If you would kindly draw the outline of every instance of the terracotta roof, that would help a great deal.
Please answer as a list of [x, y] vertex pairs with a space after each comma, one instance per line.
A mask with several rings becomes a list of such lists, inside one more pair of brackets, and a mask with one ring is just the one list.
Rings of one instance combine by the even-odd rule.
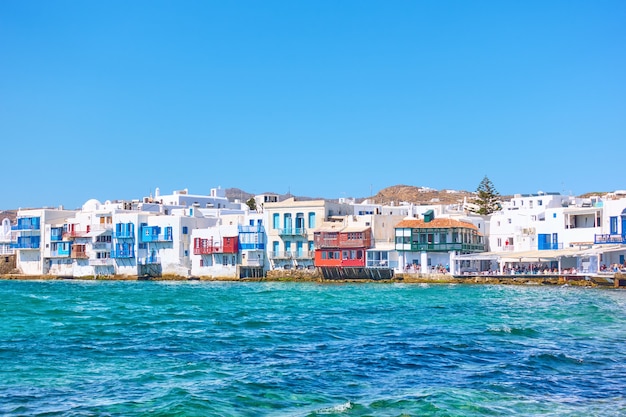
[[423, 219], [411, 219], [403, 220], [394, 227], [398, 228], [467, 228], [477, 230], [478, 229], [474, 224], [467, 222], [446, 218], [436, 218], [426, 223]]

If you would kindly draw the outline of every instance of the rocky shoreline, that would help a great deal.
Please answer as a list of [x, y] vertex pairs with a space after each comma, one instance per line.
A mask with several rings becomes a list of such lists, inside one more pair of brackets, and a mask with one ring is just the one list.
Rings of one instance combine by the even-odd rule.
[[622, 287], [617, 284], [626, 280], [626, 274], [616, 274], [614, 279], [609, 280], [583, 276], [578, 277], [570, 276], [539, 276], [529, 275], [507, 276], [478, 276], [456, 277], [444, 274], [397, 274], [393, 278], [382, 280], [360, 279], [325, 279], [318, 273], [298, 273], [282, 271], [270, 271], [266, 277], [256, 278], [246, 278], [242, 279], [230, 277], [189, 277], [173, 275], [167, 275], [156, 277], [122, 275], [110, 276], [87, 276], [83, 277], [40, 275], [0, 274], [0, 280], [66, 280], [115, 281], [190, 281], [213, 282], [307, 282], [330, 283], [382, 283], [431, 284], [463, 284], [474, 285], [479, 284], [502, 285], [576, 286], [585, 287]]

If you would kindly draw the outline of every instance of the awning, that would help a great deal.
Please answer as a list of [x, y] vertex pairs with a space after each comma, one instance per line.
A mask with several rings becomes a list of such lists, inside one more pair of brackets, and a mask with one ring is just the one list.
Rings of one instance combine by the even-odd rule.
[[610, 252], [621, 251], [626, 251], [626, 245], [604, 245], [586, 249], [570, 248], [551, 250], [539, 250], [512, 252], [489, 252], [461, 255], [457, 255], [454, 259], [459, 261], [468, 260], [472, 261], [485, 260], [496, 260], [502, 262], [546, 262], [555, 261], [564, 257], [569, 257], [592, 256]]
[[501, 258], [501, 261], [508, 262], [545, 262], [557, 260], [563, 257], [570, 257], [575, 256], [580, 251], [577, 249], [570, 248], [566, 249], [546, 250], [537, 250], [521, 252], [512, 252], [504, 254]]

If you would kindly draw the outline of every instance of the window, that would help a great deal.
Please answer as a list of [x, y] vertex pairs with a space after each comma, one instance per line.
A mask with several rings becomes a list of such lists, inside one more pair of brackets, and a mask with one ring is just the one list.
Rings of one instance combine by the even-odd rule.
[[315, 213], [313, 212], [309, 212], [308, 215], [308, 227], [311, 228], [315, 228]]
[[293, 226], [292, 223], [292, 218], [291, 213], [285, 213], [284, 216], [284, 229], [291, 230]]
[[188, 228], [187, 226], [183, 226], [182, 229], [182, 233], [186, 235], [187, 233], [188, 235]]
[[612, 234], [613, 235], [618, 233], [617, 228], [618, 230], [618, 217], [616, 216], [611, 216], [610, 219], [610, 234]]

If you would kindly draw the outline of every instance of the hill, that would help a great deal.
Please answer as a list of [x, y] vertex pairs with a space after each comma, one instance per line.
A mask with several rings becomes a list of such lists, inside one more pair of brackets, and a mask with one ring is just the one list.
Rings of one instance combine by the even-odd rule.
[[425, 187], [420, 187], [404, 185], [396, 185], [385, 188], [372, 197], [373, 202], [380, 204], [388, 204], [392, 203], [397, 204], [404, 202], [416, 204], [454, 204], [462, 202], [466, 198], [470, 198], [475, 194], [467, 191], [445, 190], [436, 190]]
[[[373, 196], [367, 197], [355, 198], [356, 202], [361, 202], [366, 199], [378, 204], [398, 204], [402, 202], [406, 202], [416, 204], [455, 204], [463, 201], [465, 197], [469, 198], [473, 196], [473, 193], [465, 191], [445, 190], [436, 190], [426, 187], [420, 187], [405, 185], [395, 185], [383, 189]], [[237, 188], [230, 188], [226, 190], [226, 197], [233, 202], [236, 199], [245, 202], [254, 195]], [[295, 196], [287, 194], [279, 195], [279, 200], [283, 200], [290, 197], [295, 197], [299, 200], [325, 199], [322, 197]], [[336, 201], [336, 199], [326, 199], [330, 201]], [[271, 192], [267, 192], [267, 194], [276, 194]]]

